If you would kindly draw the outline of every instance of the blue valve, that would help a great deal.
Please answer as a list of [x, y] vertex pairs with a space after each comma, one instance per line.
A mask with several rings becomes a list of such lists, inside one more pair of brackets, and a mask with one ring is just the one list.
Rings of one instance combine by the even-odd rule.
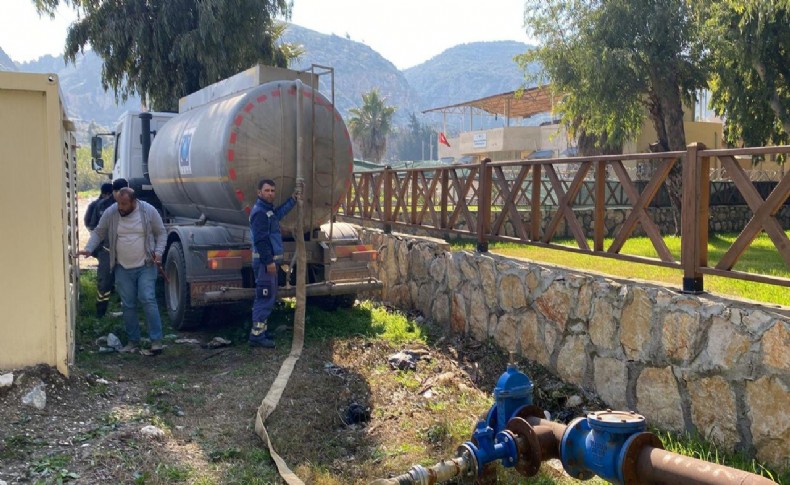
[[485, 421], [479, 421], [473, 434], [473, 441], [467, 442], [462, 446], [474, 455], [475, 463], [478, 475], [479, 475], [487, 464], [500, 460], [504, 467], [512, 467], [517, 465], [518, 461], [518, 449], [514, 436], [508, 431], [502, 431], [495, 434], [494, 430], [487, 425]]
[[500, 377], [495, 385], [494, 392], [495, 403], [490, 409], [487, 416], [487, 424], [497, 433], [503, 431], [509, 420], [514, 417], [521, 407], [533, 404], [533, 384], [527, 375], [519, 371], [515, 363], [509, 363], [506, 370]]
[[577, 418], [570, 423], [562, 439], [560, 450], [562, 464], [565, 470], [570, 476], [582, 480], [587, 480], [597, 475], [613, 483], [621, 485], [625, 482], [622, 475], [624, 450], [630, 437], [646, 430], [645, 417], [633, 412], [608, 410], [588, 414], [587, 418]]

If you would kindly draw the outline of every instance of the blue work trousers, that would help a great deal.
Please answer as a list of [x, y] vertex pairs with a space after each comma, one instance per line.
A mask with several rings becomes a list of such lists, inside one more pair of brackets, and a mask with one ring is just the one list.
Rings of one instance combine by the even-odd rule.
[[278, 285], [278, 281], [277, 272], [269, 273], [267, 271], [266, 265], [260, 263], [257, 258], [253, 260], [253, 269], [256, 276], [256, 285], [255, 298], [252, 310], [252, 322], [266, 322], [273, 309], [276, 300]]
[[140, 342], [140, 326], [137, 313], [137, 300], [142, 304], [150, 340], [162, 340], [162, 324], [155, 295], [155, 288], [157, 276], [157, 267], [153, 264], [148, 264], [137, 268], [127, 269], [118, 264], [114, 268], [116, 287], [121, 299], [124, 323], [129, 341], [134, 342]]

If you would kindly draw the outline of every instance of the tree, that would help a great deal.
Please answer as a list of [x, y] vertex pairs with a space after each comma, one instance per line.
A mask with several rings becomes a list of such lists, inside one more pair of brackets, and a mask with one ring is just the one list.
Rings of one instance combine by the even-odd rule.
[[363, 159], [370, 160], [380, 163], [386, 151], [387, 138], [392, 129], [392, 118], [397, 108], [385, 105], [385, 100], [380, 97], [377, 88], [362, 94], [363, 105], [359, 108], [353, 108], [348, 111], [352, 116], [347, 122], [355, 142], [361, 147]]
[[[75, 62], [77, 56], [88, 44], [103, 60], [102, 83], [105, 90], [113, 89], [117, 99], [126, 100], [132, 94], [138, 93], [147, 105], [156, 110], [177, 110], [179, 98], [258, 63], [286, 67], [289, 59], [299, 52], [297, 47], [277, 45], [277, 41], [286, 26], [275, 18], [281, 14], [287, 19], [291, 14], [288, 0], [173, 0], [161, 1], [139, 0], [62, 0], [79, 12], [79, 19], [69, 27], [64, 55], [68, 62]], [[39, 13], [53, 15], [61, 0], [32, 0]]]
[[790, 32], [787, 27], [790, 16], [790, 2], [786, 0], [716, 0], [695, 3], [695, 12], [701, 25], [705, 44], [709, 50], [711, 63], [711, 104], [717, 114], [725, 117], [725, 140], [732, 144], [744, 143], [749, 146], [758, 146], [768, 143], [787, 144], [790, 131]]
[[[539, 40], [540, 46], [518, 57], [518, 61], [530, 80], [550, 81], [553, 92], [563, 97], [557, 109], [570, 132], [585, 137], [586, 143], [607, 150], [615, 149], [640, 131], [645, 115], [650, 117], [658, 138], [653, 148], [658, 151], [685, 150], [686, 142], [683, 124], [683, 101], [692, 102], [696, 90], [706, 85], [699, 38], [689, 6], [684, 0], [648, 0], [641, 2], [618, 0], [599, 2], [587, 0], [527, 0], [525, 6], [525, 23], [528, 33]], [[678, 230], [681, 193], [681, 169], [678, 161], [668, 177], [668, 191], [673, 204], [676, 226]], [[525, 68], [534, 60], [542, 64], [543, 72], [532, 77]]]
[[437, 151], [437, 132], [427, 125], [420, 123], [415, 113], [409, 114], [409, 124], [398, 134], [397, 143], [397, 156], [399, 160], [433, 160]]

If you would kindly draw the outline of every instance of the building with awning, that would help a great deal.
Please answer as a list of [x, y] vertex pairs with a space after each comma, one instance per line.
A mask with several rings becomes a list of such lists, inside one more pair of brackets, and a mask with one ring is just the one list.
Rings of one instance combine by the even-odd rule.
[[[441, 132], [449, 145], [439, 144], [438, 157], [447, 163], [475, 163], [487, 157], [494, 161], [529, 159], [542, 159], [577, 156], [576, 140], [567, 134], [564, 126], [552, 116], [555, 105], [559, 100], [548, 84], [489, 96], [460, 103], [428, 109], [423, 114], [442, 114]], [[695, 111], [693, 106], [683, 114], [688, 142], [699, 141], [712, 148], [720, 148], [722, 144], [722, 123], [694, 121]], [[646, 116], [641, 135], [624, 147], [624, 153], [648, 152], [650, 144], [656, 140], [656, 134], [650, 120]]]

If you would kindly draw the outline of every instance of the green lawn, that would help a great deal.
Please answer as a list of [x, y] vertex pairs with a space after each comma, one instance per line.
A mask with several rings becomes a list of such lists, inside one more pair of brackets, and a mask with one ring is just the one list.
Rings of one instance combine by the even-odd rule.
[[[585, 254], [512, 243], [493, 242], [489, 247], [490, 251], [501, 255], [568, 267], [580, 271], [590, 270], [620, 278], [653, 281], [672, 287], [682, 288], [683, 270], [651, 265], [628, 262]], [[732, 278], [704, 275], [704, 288], [707, 292], [786, 306], [790, 306], [790, 292], [787, 287], [754, 282]], [[790, 278], [790, 271], [767, 235], [761, 233], [739, 259], [734, 269], [738, 271]], [[713, 267], [729, 248], [738, 234], [711, 234], [708, 245], [708, 265]], [[629, 255], [659, 259], [648, 237], [635, 237], [628, 239], [620, 253]], [[680, 262], [680, 237], [666, 236], [664, 240], [674, 257]], [[475, 243], [465, 241], [452, 243], [454, 249], [474, 250]], [[551, 242], [576, 248], [575, 239], [559, 239]], [[608, 248], [613, 240], [605, 239], [604, 248]], [[592, 246], [592, 240], [587, 242]]]

